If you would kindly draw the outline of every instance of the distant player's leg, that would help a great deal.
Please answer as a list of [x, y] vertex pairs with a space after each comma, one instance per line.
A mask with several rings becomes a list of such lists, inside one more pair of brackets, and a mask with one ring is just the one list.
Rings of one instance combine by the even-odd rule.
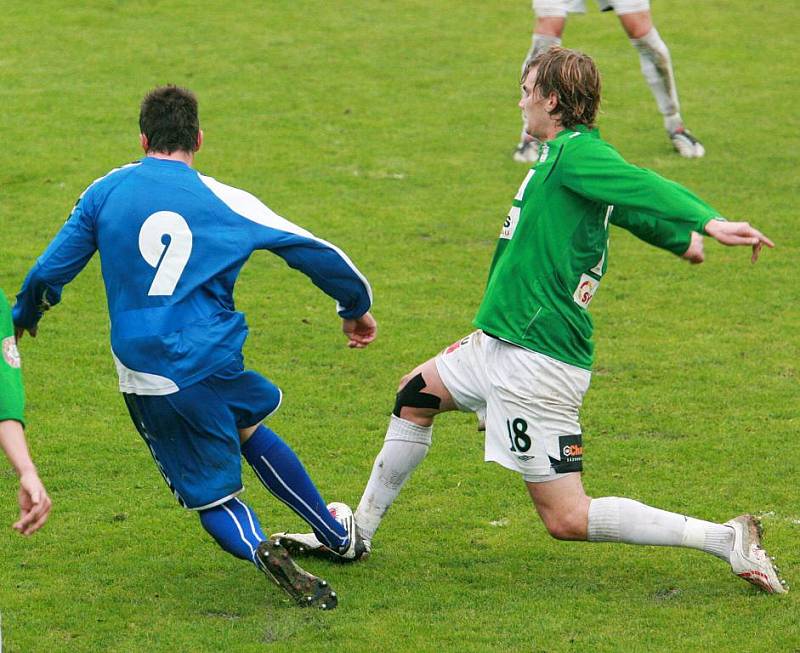
[[544, 482], [527, 482], [528, 489], [538, 512], [550, 534], [557, 539], [599, 542], [619, 542], [631, 544], [693, 548], [707, 552], [727, 562], [735, 574], [769, 593], [781, 593], [787, 591], [772, 561], [760, 545], [760, 527], [756, 519], [745, 514], [722, 525], [655, 508], [627, 498], [613, 497], [591, 498], [585, 495], [579, 473], [569, 473], [556, 480]]
[[647, 0], [615, 0], [613, 4], [618, 17], [632, 44], [639, 54], [642, 73], [651, 89], [663, 118], [665, 128], [674, 147], [678, 153], [687, 158], [703, 157], [705, 151], [701, 143], [685, 126], [681, 115], [675, 78], [669, 50], [653, 24]]
[[[534, 0], [533, 6], [536, 17], [531, 46], [523, 62], [521, 69], [522, 74], [530, 60], [540, 53], [555, 45], [560, 45], [566, 21], [567, 11], [567, 0]], [[514, 160], [523, 163], [531, 163], [535, 161], [537, 156], [539, 143], [528, 134], [524, 116], [522, 117], [523, 124], [520, 138], [513, 155]]]

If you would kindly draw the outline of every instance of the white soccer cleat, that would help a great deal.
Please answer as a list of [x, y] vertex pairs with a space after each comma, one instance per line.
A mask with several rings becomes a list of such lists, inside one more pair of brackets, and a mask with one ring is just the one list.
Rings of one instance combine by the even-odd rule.
[[668, 133], [670, 139], [675, 150], [682, 156], [686, 158], [699, 158], [704, 156], [705, 150], [702, 144], [696, 137], [683, 126], [681, 126], [676, 129]]
[[779, 571], [773, 563], [773, 559], [769, 557], [761, 545], [762, 529], [759, 520], [751, 515], [741, 515], [725, 523], [734, 530], [734, 538], [729, 560], [733, 573], [768, 593], [784, 593], [788, 592], [786, 581], [781, 578]]
[[280, 538], [283, 544], [292, 555], [309, 555], [323, 557], [340, 562], [350, 562], [365, 558], [369, 555], [371, 547], [368, 542], [364, 541], [358, 531], [352, 510], [348, 505], [341, 502], [331, 502], [327, 507], [332, 516], [343, 526], [348, 533], [350, 542], [347, 550], [341, 553], [332, 550], [319, 540], [314, 533], [276, 533], [270, 538]]
[[332, 516], [343, 526], [348, 533], [350, 543], [346, 551], [338, 555], [344, 560], [353, 561], [357, 560], [369, 554], [369, 551], [358, 531], [352, 510], [348, 505], [341, 502], [331, 502], [327, 507]]

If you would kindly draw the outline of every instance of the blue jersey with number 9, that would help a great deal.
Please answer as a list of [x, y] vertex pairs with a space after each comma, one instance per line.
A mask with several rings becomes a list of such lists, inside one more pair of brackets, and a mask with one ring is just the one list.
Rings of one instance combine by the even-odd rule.
[[342, 318], [360, 318], [371, 306], [371, 290], [366, 279], [341, 250], [274, 213], [251, 194], [202, 175], [181, 161], [147, 157], [116, 170], [91, 184], [78, 201], [70, 217], [26, 277], [12, 313], [17, 327], [34, 328], [45, 310], [60, 301], [62, 288], [86, 266], [95, 251], [99, 251], [111, 322], [111, 343], [122, 391], [138, 394], [169, 394], [213, 374], [240, 353], [247, 334], [244, 316], [234, 309], [233, 286], [243, 264], [254, 250], [267, 249], [282, 257], [288, 265], [307, 274], [318, 287], [337, 300], [337, 311]]

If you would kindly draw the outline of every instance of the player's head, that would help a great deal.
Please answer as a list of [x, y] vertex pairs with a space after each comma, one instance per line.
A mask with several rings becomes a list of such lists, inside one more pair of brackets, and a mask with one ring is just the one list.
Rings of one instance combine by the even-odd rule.
[[155, 88], [148, 93], [143, 100], [140, 107], [139, 124], [142, 137], [142, 144], [146, 151], [170, 154], [178, 150], [190, 153], [194, 152], [199, 148], [201, 141], [201, 133], [199, 128], [198, 105], [196, 97], [190, 90], [172, 85], [168, 85]]
[[601, 91], [600, 75], [592, 59], [587, 55], [574, 50], [558, 47], [552, 47], [538, 55], [526, 65], [521, 80], [523, 89], [528, 82], [532, 95], [548, 100], [548, 113], [557, 120], [563, 128], [571, 129], [578, 125], [583, 125], [592, 128], [600, 105]]

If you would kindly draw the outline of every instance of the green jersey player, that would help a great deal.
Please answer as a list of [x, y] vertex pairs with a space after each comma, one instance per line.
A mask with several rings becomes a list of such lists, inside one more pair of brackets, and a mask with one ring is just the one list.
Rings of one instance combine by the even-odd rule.
[[[557, 539], [619, 542], [697, 548], [725, 560], [736, 574], [772, 594], [787, 591], [776, 569], [761, 546], [758, 521], [747, 514], [718, 524], [660, 510], [627, 498], [586, 496], [581, 479], [583, 445], [578, 413], [590, 380], [592, 322], [587, 310], [607, 267], [608, 224], [616, 223], [644, 240], [699, 263], [704, 258], [697, 233], [704, 233], [727, 245], [749, 245], [755, 262], [762, 245], [773, 246], [770, 240], [745, 222], [725, 222], [714, 209], [682, 186], [625, 162], [611, 146], [601, 140], [593, 126], [600, 99], [599, 75], [591, 58], [556, 46], [536, 57], [523, 73], [523, 109], [531, 135], [542, 142], [537, 163], [520, 186], [503, 226], [475, 325], [479, 328], [402, 378], [387, 435], [354, 518], [364, 539], [370, 543], [384, 515], [410, 474], [429, 451], [434, 416], [444, 411], [476, 411], [485, 421], [485, 458], [520, 474], [549, 533]], [[323, 551], [312, 536], [298, 534], [286, 536], [300, 549]]]
[[21, 373], [21, 362], [16, 342], [10, 309], [4, 293], [0, 289], [0, 344], [2, 351], [0, 358], [0, 445], [14, 468], [19, 478], [18, 500], [20, 512], [19, 520], [12, 527], [23, 535], [30, 535], [41, 527], [47, 519], [51, 506], [51, 501], [38, 475], [27, 448], [24, 433], [24, 394]]

